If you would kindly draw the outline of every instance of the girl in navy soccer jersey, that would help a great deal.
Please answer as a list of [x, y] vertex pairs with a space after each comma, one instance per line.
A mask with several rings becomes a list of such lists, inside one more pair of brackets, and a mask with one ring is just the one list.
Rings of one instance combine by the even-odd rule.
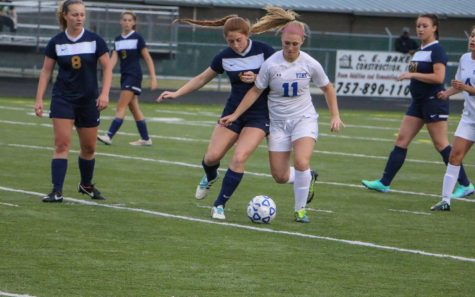
[[[446, 172], [443, 179], [442, 196], [442, 200], [430, 209], [434, 211], [450, 211], [451, 195], [457, 181], [461, 168], [461, 164], [465, 156], [475, 141], [475, 26], [473, 26], [468, 40], [470, 52], [463, 55], [460, 59], [458, 69], [454, 80], [451, 81], [451, 86], [448, 90], [439, 92], [438, 97], [443, 100], [447, 100], [452, 95], [463, 92], [464, 100], [464, 109], [453, 140], [453, 148], [450, 154]], [[472, 193], [474, 189], [469, 189]]]
[[140, 57], [143, 57], [147, 65], [150, 76], [150, 89], [153, 90], [157, 88], [154, 65], [144, 40], [142, 36], [135, 31], [136, 25], [136, 15], [131, 11], [124, 11], [121, 15], [122, 34], [115, 38], [115, 48], [112, 54], [111, 61], [113, 68], [120, 58], [121, 84], [121, 92], [116, 111], [115, 118], [112, 122], [106, 135], [98, 136], [98, 140], [107, 145], [112, 144], [112, 138], [120, 128], [124, 119], [127, 106], [133, 114], [140, 137], [139, 141], [130, 142], [131, 145], [140, 146], [148, 146], [152, 145], [152, 141], [149, 136], [144, 116], [139, 106], [138, 97], [141, 93], [142, 72], [140, 64]]
[[[192, 79], [175, 92], [165, 91], [156, 100], [174, 99], [194, 91], [202, 87], [218, 75], [224, 72], [228, 75], [232, 88], [231, 93], [224, 108], [222, 116], [232, 113], [239, 104], [246, 93], [253, 85], [256, 75], [265, 59], [271, 56], [275, 52], [271, 47], [261, 42], [250, 40], [250, 23], [242, 18], [235, 15], [230, 15], [219, 20], [211, 21], [200, 21], [188, 19], [180, 19], [181, 22], [203, 26], [224, 26], [224, 37], [227, 43], [228, 47], [215, 56], [210, 66], [200, 74]], [[203, 159], [202, 164], [205, 174], [197, 187], [195, 196], [198, 200], [206, 197], [211, 186], [218, 178], [218, 170], [221, 160], [229, 149], [235, 145], [235, 150], [227, 171], [224, 177], [220, 193], [214, 203], [211, 214], [212, 218], [225, 220], [224, 207], [239, 184], [243, 176], [246, 161], [264, 138], [269, 131], [269, 118], [266, 100], [267, 92], [264, 92], [250, 109], [229, 127], [215, 125], [207, 151]]]
[[[53, 87], [50, 108], [50, 117], [53, 121], [54, 139], [55, 148], [51, 165], [53, 187], [52, 192], [43, 198], [43, 202], [61, 202], [63, 198], [62, 191], [67, 168], [68, 156], [71, 144], [72, 131], [74, 125], [79, 136], [80, 150], [78, 162], [81, 178], [78, 188], [78, 192], [88, 195], [93, 199], [104, 200], [104, 198], [92, 182], [95, 163], [95, 156], [97, 129], [99, 124], [100, 112], [108, 106], [112, 72], [107, 46], [104, 40], [96, 34], [83, 28], [86, 16], [85, 4], [79, 0], [66, 0], [59, 6], [58, 15], [60, 26], [63, 31], [52, 38], [46, 47], [44, 63], [40, 75], [36, 97], [35, 112], [38, 117], [43, 117], [43, 98], [56, 63], [60, 67]], [[97, 78], [97, 61], [101, 63], [103, 72], [102, 89], [99, 94]]]
[[[367, 188], [381, 192], [389, 192], [391, 182], [403, 164], [406, 157], [408, 146], [425, 124], [435, 148], [440, 154], [445, 164], [448, 164], [451, 147], [448, 140], [448, 126], [447, 122], [449, 111], [449, 101], [438, 98], [437, 94], [444, 90], [444, 82], [448, 58], [444, 50], [438, 41], [439, 21], [437, 16], [432, 14], [423, 14], [418, 17], [416, 23], [416, 32], [421, 41], [421, 47], [414, 55], [409, 66], [409, 72], [401, 73], [399, 80], [410, 79], [410, 90], [412, 97], [412, 101], [402, 121], [394, 148], [390, 154], [386, 164], [382, 178], [375, 180], [362, 180], [362, 184]], [[468, 179], [462, 166], [458, 178], [459, 185], [452, 197], [460, 198], [474, 192], [474, 187]]]
[[[318, 135], [318, 115], [312, 102], [309, 85], [313, 83], [323, 91], [331, 115], [330, 126], [331, 131], [337, 132], [344, 126], [340, 118], [335, 89], [325, 73], [321, 64], [308, 54], [300, 50], [305, 38], [305, 24], [296, 20], [297, 14], [291, 10], [285, 10], [279, 7], [268, 6], [266, 15], [251, 27], [254, 32], [259, 33], [274, 29], [281, 29], [282, 50], [277, 52], [264, 62], [255, 81], [255, 85], [249, 90], [233, 114], [221, 118], [220, 123], [225, 126], [232, 125], [241, 114], [246, 111], [265, 90], [269, 87], [268, 102], [270, 117], [270, 132], [268, 138], [269, 161], [272, 175], [277, 183], [293, 183], [294, 193], [294, 211], [295, 221], [301, 223], [308, 223], [310, 220], [307, 214], [306, 205], [313, 199], [316, 174], [310, 168], [310, 163], [313, 151]], [[291, 153], [293, 153], [293, 166], [290, 166], [291, 160]]]

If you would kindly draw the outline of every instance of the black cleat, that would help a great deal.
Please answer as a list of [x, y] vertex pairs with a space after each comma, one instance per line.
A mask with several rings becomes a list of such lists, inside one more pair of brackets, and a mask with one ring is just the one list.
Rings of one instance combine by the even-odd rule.
[[316, 170], [311, 170], [311, 176], [312, 176], [309, 189], [307, 200], [307, 204], [311, 203], [315, 195], [315, 187], [318, 176], [318, 174]]
[[86, 185], [79, 184], [78, 187], [78, 192], [84, 194], [88, 195], [91, 199], [100, 200], [106, 200], [106, 199], [101, 193], [94, 185], [90, 185], [86, 186]]
[[441, 201], [431, 207], [431, 211], [450, 211], [450, 204], [443, 200], [441, 200]]
[[61, 192], [54, 192], [54, 191], [52, 192], [46, 196], [45, 195], [42, 199], [43, 202], [50, 202], [52, 203], [59, 202], [59, 203], [63, 201], [63, 196]]

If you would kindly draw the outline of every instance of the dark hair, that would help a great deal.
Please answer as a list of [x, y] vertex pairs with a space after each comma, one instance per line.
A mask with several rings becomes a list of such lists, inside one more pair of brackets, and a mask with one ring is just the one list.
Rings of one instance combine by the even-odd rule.
[[81, 0], [65, 0], [67, 1], [63, 1], [59, 6], [57, 11], [57, 15], [61, 30], [64, 31], [66, 30], [67, 26], [66, 20], [64, 18], [64, 14], [67, 14], [69, 11], [69, 6], [73, 4], [80, 4], [84, 5], [84, 2]]
[[435, 34], [436, 40], [439, 40], [439, 19], [437, 15], [433, 14], [422, 14], [417, 17], [419, 18], [427, 18], [431, 19], [433, 25], [437, 27]]
[[[135, 12], [134, 14], [134, 12], [130, 10], [126, 10], [121, 13], [121, 18], [125, 15], [130, 15], [133, 19], [135, 23], [137, 19]], [[132, 28], [134, 30], [136, 30], [136, 24], [134, 24]]]

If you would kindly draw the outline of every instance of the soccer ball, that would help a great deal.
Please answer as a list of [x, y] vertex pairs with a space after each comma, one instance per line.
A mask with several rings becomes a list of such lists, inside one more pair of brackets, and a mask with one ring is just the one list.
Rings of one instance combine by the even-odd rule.
[[263, 223], [267, 224], [271, 222], [275, 218], [277, 210], [275, 202], [270, 197], [263, 195], [253, 197], [248, 204], [247, 210], [247, 214], [250, 220], [255, 223]]

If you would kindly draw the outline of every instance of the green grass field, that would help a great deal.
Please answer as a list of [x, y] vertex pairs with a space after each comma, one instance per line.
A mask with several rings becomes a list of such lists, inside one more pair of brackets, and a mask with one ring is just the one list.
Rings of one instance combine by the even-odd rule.
[[[51, 190], [50, 169], [53, 136], [50, 119], [33, 116], [33, 100], [4, 98], [0, 102], [0, 296], [179, 296], [183, 297], [238, 296], [475, 296], [475, 199], [455, 200], [449, 213], [431, 213], [428, 208], [438, 200], [445, 168], [426, 131], [422, 131], [409, 149], [407, 161], [392, 185], [393, 192], [384, 194], [369, 191], [360, 186], [361, 179], [379, 178], [397, 132], [402, 113], [341, 110], [342, 118], [347, 126], [338, 136], [329, 132], [327, 110], [320, 110], [320, 136], [312, 162], [320, 174], [316, 200], [309, 205], [311, 224], [293, 223], [293, 191], [291, 185], [277, 185], [269, 175], [265, 142], [248, 161], [247, 173], [226, 209], [227, 220], [223, 223], [210, 220], [210, 208], [221, 183], [212, 188], [211, 196], [200, 202], [194, 198], [195, 187], [202, 175], [201, 162], [213, 126], [221, 111], [221, 106], [199, 106], [176, 103], [142, 104], [154, 143], [152, 147], [131, 147], [128, 142], [138, 139], [134, 122], [129, 116], [111, 146], [98, 145], [96, 162], [95, 183], [109, 200], [97, 203], [76, 192], [79, 176], [77, 165], [78, 143], [75, 135], [64, 189], [65, 201], [61, 204], [43, 204], [39, 198]], [[275, 199], [278, 209], [277, 217], [269, 226], [250, 223], [245, 212], [248, 201], [257, 194], [267, 194]], [[100, 129], [106, 131], [116, 108], [113, 103], [104, 113]], [[475, 180], [475, 155], [472, 151], [465, 160], [467, 173]], [[454, 131], [459, 116], [450, 119], [450, 135]], [[227, 167], [227, 158], [222, 161], [221, 174]]]

